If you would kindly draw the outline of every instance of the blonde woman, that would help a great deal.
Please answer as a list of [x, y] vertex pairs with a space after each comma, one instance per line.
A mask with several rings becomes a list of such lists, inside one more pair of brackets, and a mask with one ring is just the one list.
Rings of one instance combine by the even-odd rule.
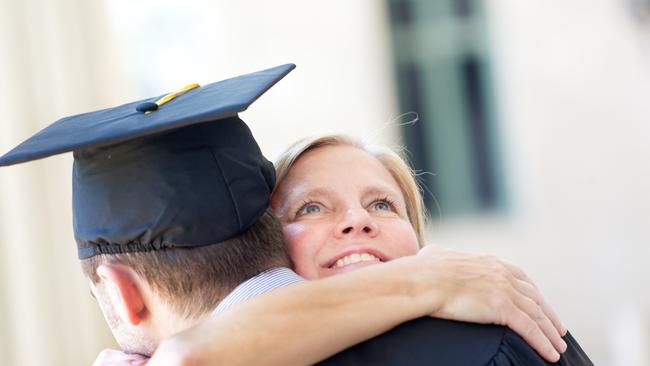
[[490, 323], [508, 326], [517, 333], [548, 361], [556, 362], [567, 347], [562, 337], [567, 332], [531, 281], [520, 269], [494, 257], [453, 252], [430, 246], [420, 250], [424, 242], [424, 212], [420, 193], [411, 170], [401, 157], [389, 149], [369, 146], [347, 136], [325, 136], [301, 140], [288, 149], [277, 162], [277, 182], [271, 203], [272, 209], [282, 223], [287, 250], [299, 275], [310, 281], [275, 290], [243, 302], [189, 330], [163, 342], [148, 365], [271, 364], [313, 364], [364, 340], [381, 334], [403, 322], [425, 316], [479, 323]]

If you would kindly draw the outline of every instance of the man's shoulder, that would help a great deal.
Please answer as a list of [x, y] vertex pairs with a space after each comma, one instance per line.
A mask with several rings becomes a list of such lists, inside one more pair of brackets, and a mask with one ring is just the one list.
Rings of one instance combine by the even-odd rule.
[[322, 365], [425, 365], [434, 363], [438, 365], [486, 365], [497, 351], [507, 328], [496, 326], [460, 322], [427, 317], [413, 320], [402, 324], [385, 333], [359, 344], [344, 351], [323, 362]]
[[[506, 327], [462, 322], [431, 318], [420, 318], [401, 325], [383, 334], [348, 349], [324, 361], [319, 365], [448, 365], [459, 366], [490, 365], [494, 366], [505, 365], [518, 365], [539, 366], [551, 364], [540, 357], [523, 339]], [[565, 338], [569, 347], [558, 364], [562, 365], [593, 365], [574, 339], [568, 334]]]

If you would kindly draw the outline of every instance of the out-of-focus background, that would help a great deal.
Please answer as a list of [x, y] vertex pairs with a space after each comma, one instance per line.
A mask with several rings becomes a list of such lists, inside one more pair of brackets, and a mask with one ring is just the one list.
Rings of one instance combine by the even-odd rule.
[[[242, 115], [270, 158], [299, 137], [327, 132], [344, 132], [393, 146], [405, 145], [429, 192], [426, 199], [431, 211], [429, 242], [458, 249], [494, 253], [523, 266], [597, 365], [650, 365], [650, 136], [650, 0], [483, 1], [465, 0], [191, 1], [182, 6], [170, 1], [0, 0], [0, 150], [1, 154], [58, 118], [170, 92], [192, 82], [206, 83], [288, 62], [299, 67]], [[115, 346], [78, 266], [71, 227], [70, 196], [71, 155], [0, 169], [0, 365], [89, 365], [102, 348]]]

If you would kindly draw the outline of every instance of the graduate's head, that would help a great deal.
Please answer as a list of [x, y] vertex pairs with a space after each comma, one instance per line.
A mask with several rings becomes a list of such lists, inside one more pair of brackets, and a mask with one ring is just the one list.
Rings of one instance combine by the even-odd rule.
[[247, 126], [237, 116], [208, 123], [198, 124], [116, 144], [75, 152], [73, 208], [75, 231], [82, 267], [91, 282], [91, 287], [119, 344], [125, 351], [150, 354], [161, 339], [189, 327], [211, 312], [222, 298], [241, 282], [267, 269], [290, 264], [283, 247], [281, 227], [268, 208], [274, 177], [273, 165], [263, 157]]
[[272, 197], [271, 206], [282, 222], [288, 252], [298, 273], [310, 279], [318, 278], [416, 253], [423, 240], [424, 210], [420, 192], [411, 169], [403, 158], [388, 148], [369, 145], [349, 136], [329, 135], [304, 139], [296, 143], [281, 155], [276, 164], [277, 183]]
[[73, 199], [74, 229], [83, 270], [90, 278], [93, 291], [120, 345], [127, 351], [149, 354], [161, 339], [188, 327], [215, 308], [220, 300], [238, 284], [268, 268], [290, 265], [283, 247], [281, 227], [268, 208], [275, 175], [272, 164], [264, 158], [248, 127], [236, 116], [208, 123], [197, 124], [120, 143], [75, 152]]
[[263, 156], [250, 130], [238, 115], [262, 94], [293, 69], [295, 65], [285, 65], [199, 87], [195, 84], [174, 93], [112, 108], [65, 118], [57, 121], [0, 158], [0, 166], [24, 162], [68, 151], [74, 151], [73, 184], [73, 223], [79, 258], [118, 341], [130, 352], [149, 353], [159, 337], [179, 330], [215, 307], [221, 298], [239, 283], [268, 268], [290, 264], [283, 250], [280, 225], [267, 209], [275, 180], [273, 165]]
[[118, 343], [126, 351], [150, 355], [162, 339], [191, 326], [210, 313], [226, 295], [240, 283], [269, 268], [290, 266], [290, 261], [285, 253], [280, 222], [268, 209], [250, 228], [236, 237], [211, 245], [189, 248], [173, 248], [161, 250], [115, 254], [102, 254], [81, 260], [83, 271], [90, 280], [92, 290]]

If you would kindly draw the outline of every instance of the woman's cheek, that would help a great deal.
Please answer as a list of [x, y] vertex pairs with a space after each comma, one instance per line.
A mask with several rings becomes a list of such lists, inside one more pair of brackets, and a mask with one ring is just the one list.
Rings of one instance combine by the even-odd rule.
[[309, 229], [309, 225], [301, 222], [286, 224], [283, 228], [284, 233], [286, 250], [294, 265], [294, 270], [300, 275], [306, 278], [311, 279], [318, 278], [318, 267], [316, 257], [317, 248], [314, 248], [313, 242], [318, 242], [315, 233]]
[[404, 220], [400, 220], [396, 225], [394, 231], [396, 234], [394, 243], [395, 243], [398, 256], [408, 256], [417, 254], [419, 247], [416, 234], [412, 226], [408, 221]]

